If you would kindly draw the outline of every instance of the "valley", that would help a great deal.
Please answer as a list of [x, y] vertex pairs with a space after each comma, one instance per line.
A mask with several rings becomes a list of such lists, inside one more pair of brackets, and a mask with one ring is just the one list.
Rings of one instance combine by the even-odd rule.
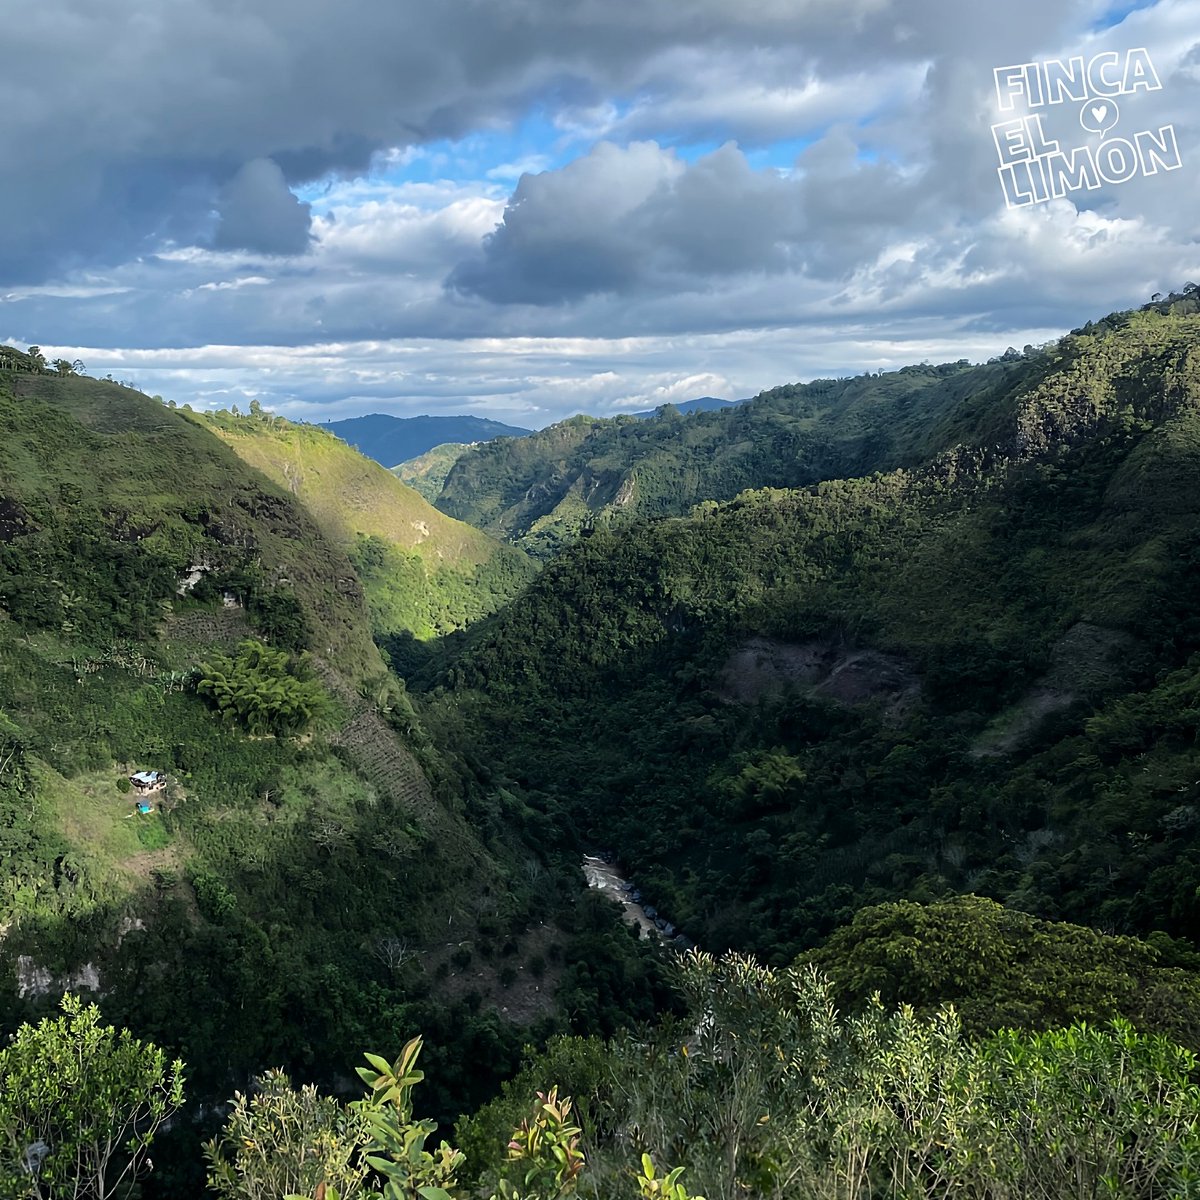
[[[688, 1137], [655, 1124], [710, 1050], [694, 1019], [697, 1004], [738, 1022], [776, 1021], [781, 1046], [803, 1043], [793, 1006], [835, 1004], [851, 1020], [870, 1021], [872, 992], [936, 1025], [944, 1002], [960, 1015], [946, 1054], [969, 1056], [1005, 1027], [1032, 1038], [1074, 1022], [1129, 1021], [1137, 1036], [1200, 1051], [1200, 315], [1183, 294], [1086, 325], [1052, 344], [977, 366], [962, 362], [777, 387], [737, 406], [606, 420], [581, 418], [428, 459], [428, 498], [330, 432], [265, 413], [190, 412], [113, 383], [34, 369], [0, 375], [0, 1020], [2, 1033], [48, 1016], [64, 989], [97, 1001], [104, 1018], [183, 1057], [195, 1106], [164, 1135], [145, 1197], [203, 1195], [202, 1141], [218, 1132], [228, 1097], [274, 1066], [344, 1102], [362, 1052], [424, 1036], [424, 1107], [485, 1158], [473, 1180], [481, 1186], [530, 1092], [558, 1084], [578, 1096], [598, 1179], [617, 1179], [633, 1111], [648, 1147], [687, 1167], [707, 1196], [744, 1194], [682, 1115]], [[134, 816], [128, 776], [163, 771], [164, 800]], [[774, 1149], [750, 1137], [746, 1171], [769, 1171]]]

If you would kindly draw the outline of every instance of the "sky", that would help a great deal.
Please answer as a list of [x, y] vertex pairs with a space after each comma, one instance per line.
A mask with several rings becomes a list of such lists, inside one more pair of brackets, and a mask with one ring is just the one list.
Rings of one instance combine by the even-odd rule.
[[[328, 420], [368, 413], [469, 413], [536, 428], [581, 411], [604, 416], [707, 395], [736, 399], [778, 384], [964, 358], [985, 361], [1200, 278], [1200, 0], [618, 0], [9, 0], [0, 88], [0, 341], [41, 349], [194, 408], [262, 405], [297, 420]], [[1095, 90], [1031, 108], [1036, 71], [1003, 109], [996, 68], [1082, 58]], [[1056, 141], [1077, 173], [1047, 200], [1009, 206], [998, 170]], [[1178, 167], [1137, 138], [1170, 127]], [[1045, 165], [1010, 165], [1010, 199]], [[1085, 151], [1109, 169], [1099, 178], [1080, 166]]]

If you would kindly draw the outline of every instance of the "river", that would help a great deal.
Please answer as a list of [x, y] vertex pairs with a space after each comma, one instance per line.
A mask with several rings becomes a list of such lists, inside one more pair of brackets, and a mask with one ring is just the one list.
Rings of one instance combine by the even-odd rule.
[[659, 928], [643, 906], [632, 898], [633, 888], [613, 864], [598, 856], [584, 855], [582, 866], [589, 887], [599, 890], [608, 898], [622, 907], [625, 921], [637, 927], [642, 938], [657, 937], [665, 941], [670, 940], [675, 931], [672, 926], [668, 925], [669, 933]]

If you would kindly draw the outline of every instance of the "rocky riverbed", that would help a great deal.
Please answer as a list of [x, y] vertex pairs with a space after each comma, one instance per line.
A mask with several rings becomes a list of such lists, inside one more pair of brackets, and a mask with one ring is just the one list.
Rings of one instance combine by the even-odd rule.
[[599, 856], [585, 855], [581, 864], [589, 886], [602, 892], [612, 901], [621, 905], [625, 921], [638, 928], [643, 938], [658, 937], [664, 940], [673, 940], [679, 937], [673, 925], [660, 916], [654, 908], [642, 904], [637, 890], [620, 872], [614, 864]]

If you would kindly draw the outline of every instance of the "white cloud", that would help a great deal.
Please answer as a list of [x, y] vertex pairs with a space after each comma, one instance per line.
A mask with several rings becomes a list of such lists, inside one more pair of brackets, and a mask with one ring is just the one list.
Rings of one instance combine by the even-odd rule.
[[[442, 6], [353, 0], [326, 12], [273, 0], [234, 12], [221, 0], [181, 0], [149, 9], [133, 0], [49, 1], [12, 26], [0, 96], [11, 144], [23, 146], [23, 169], [0, 194], [0, 338], [84, 343], [62, 354], [176, 398], [253, 395], [296, 414], [468, 407], [538, 423], [583, 407], [612, 412], [710, 392], [736, 397], [782, 381], [933, 359], [991, 356], [1200, 276], [1200, 234], [1193, 201], [1200, 173], [1200, 0], [1161, 0], [1098, 32], [1098, 0], [1019, 0], [986, 8], [949, 0], [719, 0], [447, 1]], [[1123, 120], [1175, 124], [1184, 169], [1023, 211], [1005, 210], [995, 173], [993, 65], [1136, 45], [1149, 47], [1165, 87], [1123, 108]], [[41, 37], [58, 47], [53, 57], [31, 55]], [[795, 162], [771, 151], [805, 142]], [[220, 212], [218, 245], [205, 244]]]

